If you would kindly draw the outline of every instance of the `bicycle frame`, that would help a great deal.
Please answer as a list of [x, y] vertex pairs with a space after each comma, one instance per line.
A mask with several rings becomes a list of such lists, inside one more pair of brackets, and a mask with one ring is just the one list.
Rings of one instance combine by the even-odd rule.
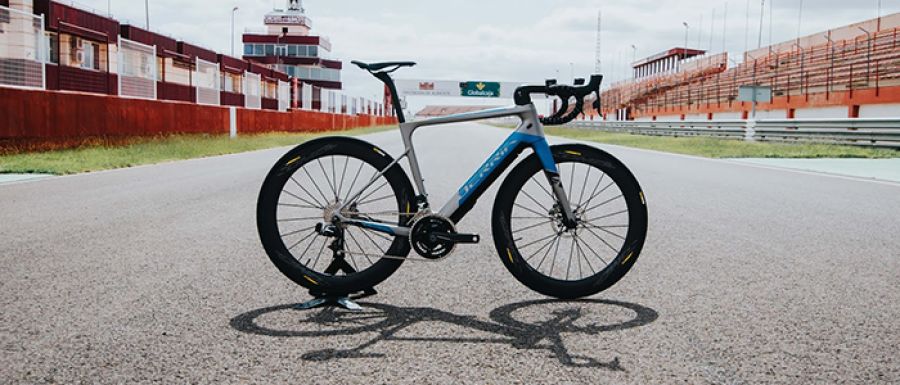
[[[494, 152], [443, 207], [437, 214], [457, 223], [469, 212], [481, 196], [526, 148], [531, 148], [540, 160], [553, 192], [562, 209], [565, 220], [574, 223], [574, 216], [568, 198], [560, 181], [559, 173], [537, 113], [533, 104], [521, 106], [512, 106], [459, 114], [419, 121], [400, 123], [400, 129], [406, 151], [387, 167], [375, 176], [335, 212], [341, 213], [344, 207], [357, 200], [376, 181], [404, 158], [409, 158], [409, 164], [418, 195], [423, 198], [419, 210], [430, 210], [427, 200], [428, 196], [412, 139], [414, 132], [423, 127], [507, 117], [518, 117], [521, 121], [516, 129]], [[379, 222], [355, 220], [337, 213], [338, 219], [347, 224], [363, 227], [380, 232], [398, 236], [409, 236], [410, 228]]]

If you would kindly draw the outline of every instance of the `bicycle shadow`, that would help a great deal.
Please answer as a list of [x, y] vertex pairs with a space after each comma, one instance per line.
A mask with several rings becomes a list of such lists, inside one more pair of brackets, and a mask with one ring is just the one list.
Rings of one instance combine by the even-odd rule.
[[[514, 303], [499, 307], [488, 313], [491, 322], [438, 309], [422, 307], [402, 307], [373, 303], [360, 303], [366, 309], [362, 312], [349, 312], [333, 308], [328, 308], [302, 312], [295, 309], [296, 304], [288, 304], [253, 310], [236, 316], [229, 321], [233, 329], [246, 333], [276, 337], [325, 337], [358, 335], [376, 333], [374, 337], [351, 349], [329, 349], [309, 351], [301, 356], [308, 361], [324, 361], [337, 359], [385, 357], [379, 353], [368, 353], [363, 350], [384, 341], [471, 343], [490, 343], [507, 344], [518, 349], [549, 351], [562, 365], [573, 367], [600, 368], [616, 371], [624, 371], [617, 357], [606, 363], [591, 357], [571, 354], [564, 343], [563, 334], [593, 335], [643, 326], [653, 322], [659, 317], [654, 309], [633, 303], [608, 300], [589, 300], [563, 301], [547, 299]], [[399, 332], [420, 322], [442, 322], [497, 336], [493, 337], [452, 337], [398, 336]], [[591, 322], [584, 320], [585, 310], [598, 311], [606, 308], [607, 313], [633, 312], [626, 319], [607, 322]], [[536, 314], [550, 316], [546, 319], [532, 322], [515, 319], [513, 314], [523, 310], [530, 310], [531, 315]], [[261, 318], [280, 318], [284, 327], [266, 326]], [[539, 307], [555, 307], [549, 313]]]

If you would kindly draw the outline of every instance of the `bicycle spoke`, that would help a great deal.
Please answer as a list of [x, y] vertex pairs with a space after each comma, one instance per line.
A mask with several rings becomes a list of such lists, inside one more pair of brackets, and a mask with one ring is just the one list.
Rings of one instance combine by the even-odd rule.
[[579, 278], [584, 278], [584, 274], [583, 272], [581, 260], [582, 260], [580, 251], [578, 243], [579, 238], [578, 238], [577, 234], [574, 234], [573, 239], [573, 250], [575, 250], [575, 254], [577, 257], [577, 263], [579, 274]]
[[396, 196], [394, 194], [392, 191], [391, 195], [387, 195], [379, 198], [371, 199], [370, 200], [358, 203], [358, 206], [360, 206], [377, 202], [385, 200]]
[[529, 199], [535, 203], [542, 209], [549, 211], [544, 205], [539, 202], [526, 191], [524, 189], [520, 191], [526, 195]]
[[353, 193], [353, 187], [355, 187], [356, 182], [357, 182], [360, 175], [363, 167], [366, 163], [361, 161], [360, 160], [360, 165], [352, 182], [351, 185], [348, 190], [346, 195], [343, 200], [343, 201], [347, 201], [352, 193]]
[[575, 243], [575, 239], [573, 236], [572, 242], [572, 246], [570, 249], [570, 253], [567, 265], [566, 274], [566, 278], [567, 282], [569, 280], [571, 267], [572, 259], [575, 250], [574, 241]]
[[568, 194], [572, 194], [574, 185], [575, 169], [577, 165], [577, 163], [572, 163], [569, 188], [567, 191]]
[[603, 265], [608, 265], [608, 263], [603, 259], [601, 255], [594, 250], [587, 242], [581, 242], [581, 244], [582, 244], [589, 250], [599, 259], [605, 264]]
[[314, 209], [323, 209], [323, 208], [311, 206], [304, 205], [290, 204], [279, 203], [278, 206], [288, 207], [295, 208]]
[[375, 245], [378, 250], [382, 252], [382, 254], [387, 254], [386, 250], [381, 247], [371, 236], [369, 236], [367, 231], [363, 231], [363, 235], [365, 235], [369, 240], [371, 242]]
[[586, 230], [593, 235], [607, 246], [616, 253], [620, 251], [617, 249], [597, 234], [589, 227], [585, 227]]
[[290, 180], [299, 187], [316, 203], [314, 204], [294, 194], [287, 190], [282, 190], [291, 196], [308, 204], [316, 205], [323, 210], [325, 205], [320, 203], [314, 195], [309, 192], [292, 176]]
[[307, 221], [317, 219], [321, 220], [323, 218], [319, 216], [315, 216], [317, 217], [312, 217], [294, 218], [280, 219], [276, 221], [279, 222], [296, 222]]
[[551, 245], [546, 251], [541, 261], [538, 265], [535, 270], [539, 270], [540, 268], [543, 264], [549, 254], [549, 252], [553, 249], [554, 245], [552, 245], [555, 244], [558, 250], [559, 239], [560, 240], [561, 239], [561, 235], [556, 235], [556, 237]]
[[582, 186], [581, 187], [581, 192], [579, 197], [578, 202], [582, 202], [585, 194], [588, 181], [592, 171], [593, 171], [593, 167], [586, 167], [588, 168], [588, 172], [586, 174], [585, 179]]
[[[577, 246], [582, 257], [584, 257], [585, 262], [591, 270], [593, 274], [597, 274], [593, 267], [590, 263], [588, 257], [582, 248], [580, 244], [584, 242], [579, 242], [575, 244]], [[580, 240], [580, 237], [576, 235], [576, 238]], [[604, 260], [598, 256], [601, 260], [602, 261]]]
[[614, 181], [608, 185], [598, 192], [597, 190], [602, 183], [606, 175], [607, 174], [601, 174], [601, 178], [598, 181], [597, 185], [596, 185], [587, 201], [578, 204], [579, 207], [584, 207], [590, 204], [591, 201], [597, 196], [601, 194], [615, 183]]
[[513, 231], [512, 234], [515, 234], [520, 232], [523, 231], [538, 227], [539, 226], [551, 223], [555, 220], [552, 219], [548, 220], [532, 225]]
[[379, 232], [370, 229], [364, 228], [359, 228], [363, 231], [377, 236], [385, 240], [392, 242], [395, 240], [393, 239], [392, 239]]
[[[525, 210], [537, 215], [544, 215], [536, 211], [530, 209], [517, 203], [514, 203], [514, 205]], [[548, 217], [549, 219], [549, 216]]]
[[315, 229], [315, 226], [310, 226], [312, 227], [309, 227], [294, 231], [283, 234], [280, 234], [280, 237], [284, 238], [284, 237], [298, 234], [302, 232], [311, 230]]
[[556, 245], [552, 261], [551, 262], [551, 267], [548, 276], [552, 276], [560, 246], [562, 242], [562, 238], [560, 238]]
[[[288, 250], [292, 250], [295, 247], [308, 239], [313, 236], [318, 236], [318, 234], [314, 232], [293, 244], [292, 246], [288, 247]], [[305, 254], [306, 250], [304, 250], [304, 251], [301, 255]]]
[[[548, 195], [551, 199], [555, 199], [554, 195], [548, 190], [540, 183], [534, 179], [536, 177], [532, 176], [529, 180], [529, 182], [533, 182], [546, 193], [548, 194]], [[523, 188], [524, 190], [524, 185]]]
[[324, 166], [322, 165], [321, 158], [317, 158], [316, 160], [319, 165], [322, 172], [323, 176], [331, 189], [333, 194], [335, 195], [335, 201], [339, 200], [338, 199], [336, 191], [334, 185], [333, 185], [331, 180], [328, 178], [328, 174], [325, 170]]
[[583, 222], [591, 223], [595, 222], [599, 220], [605, 219], [618, 215], [626, 213], [628, 213], [628, 209], [627, 209], [620, 211], [602, 216], [600, 217], [592, 218], [588, 220], [587, 220]]
[[313, 185], [319, 193], [323, 198], [326, 203], [330, 201], [329, 200], [319, 187], [318, 185], [312, 177], [309, 172], [304, 166], [303, 168], [304, 172], [309, 178]]
[[[357, 199], [357, 201], [363, 201], [367, 199], [379, 191], [387, 185], [388, 185], [388, 181], [386, 179], [379, 187], [372, 191], [368, 194], [362, 197]], [[365, 191], [365, 190], [366, 189], [362, 190]]]
[[584, 211], [586, 213], [595, 209], [603, 206], [623, 197], [621, 194], [617, 196], [607, 200]]
[[611, 235], [616, 237], [624, 241], [626, 239], [625, 237], [610, 231], [603, 227], [599, 226], [588, 224], [588, 226], [604, 232]]
[[338, 191], [338, 197], [343, 196], [342, 191], [344, 183], [346, 180], [346, 172], [349, 164], [349, 160], [350, 158], [345, 156], [345, 160]]
[[365, 250], [361, 245], [356, 239], [351, 232], [350, 233], [348, 228], [346, 232], [354, 243], [361, 251], [362, 254], [370, 264], [374, 264], [367, 254], [366, 255]]
[[527, 258], [525, 258], [525, 261], [528, 262], [547, 247], [549, 246], [551, 247], [560, 236], [559, 235], [555, 235], [554, 239], [547, 243], [532, 254]]
[[553, 234], [551, 235], [546, 237], [532, 242], [527, 244], [523, 246], [519, 246], [518, 249], [521, 250], [539, 242], [549, 239], [553, 237], [558, 237], [562, 234]]

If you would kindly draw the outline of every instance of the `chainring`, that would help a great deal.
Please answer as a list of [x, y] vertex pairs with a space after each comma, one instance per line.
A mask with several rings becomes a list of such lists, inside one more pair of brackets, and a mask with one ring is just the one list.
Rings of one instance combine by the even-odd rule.
[[431, 260], [440, 260], [450, 255], [455, 249], [456, 243], [438, 239], [434, 234], [438, 233], [457, 234], [454, 223], [448, 219], [438, 215], [429, 215], [418, 219], [412, 226], [409, 239], [412, 248], [422, 257]]

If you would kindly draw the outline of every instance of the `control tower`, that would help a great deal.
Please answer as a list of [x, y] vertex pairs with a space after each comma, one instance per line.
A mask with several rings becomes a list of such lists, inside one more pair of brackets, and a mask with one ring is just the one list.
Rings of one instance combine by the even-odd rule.
[[264, 21], [265, 29], [246, 32], [243, 36], [244, 52], [243, 59], [276, 69], [298, 79], [304, 83], [328, 89], [342, 89], [341, 77], [342, 61], [333, 60], [330, 55], [332, 47], [328, 38], [312, 34], [312, 20], [308, 17], [301, 0], [288, 0], [286, 9], [276, 9], [265, 15]]

